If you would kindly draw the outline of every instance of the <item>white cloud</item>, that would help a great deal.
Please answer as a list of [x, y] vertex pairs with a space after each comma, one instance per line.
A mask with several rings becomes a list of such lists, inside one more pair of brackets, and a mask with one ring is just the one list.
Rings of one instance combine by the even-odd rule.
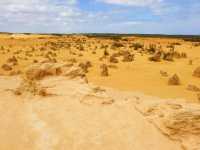
[[126, 6], [140, 8], [147, 8], [151, 10], [155, 14], [160, 15], [167, 12], [170, 9], [167, 2], [165, 1], [167, 0], [97, 0], [95, 1], [102, 2], [108, 4], [123, 6]]
[[[170, 33], [175, 33], [175, 31], [184, 32], [193, 33], [194, 29], [198, 30], [199, 21], [193, 21], [198, 20], [200, 12], [198, 8], [200, 3], [193, 3], [184, 7], [174, 2], [167, 0], [93, 0], [96, 2], [102, 2], [109, 4], [117, 5], [119, 7], [104, 7], [107, 8], [102, 10], [96, 9], [92, 10], [87, 8], [81, 9], [82, 2], [79, 0], [0, 0], [0, 31], [19, 32], [119, 32], [124, 33], [122, 32], [159, 33], [165, 32]], [[93, 3], [97, 8], [99, 3]], [[190, 23], [183, 23], [185, 22], [192, 22]], [[124, 6], [130, 6], [128, 7], [122, 7]], [[191, 18], [195, 18], [192, 21]]]
[[0, 0], [0, 23], [1, 21], [0, 27], [1, 31], [18, 32], [76, 32], [82, 32], [93, 29], [97, 28], [101, 23], [106, 23], [103, 21], [109, 18], [105, 13], [99, 12], [85, 11], [80, 9], [78, 4], [78, 0]]
[[80, 15], [79, 9], [76, 7], [77, 1], [78, 0], [67, 0], [63, 1], [47, 0], [0, 0], [0, 21], [1, 23], [6, 25], [10, 25], [12, 24], [11, 28], [15, 28], [15, 25], [18, 26], [20, 25], [25, 28], [29, 28], [29, 26], [39, 26], [43, 27], [41, 26], [54, 26], [57, 24], [58, 27], [62, 27], [62, 25], [64, 25], [68, 24], [72, 21], [72, 17], [74, 19]]
[[148, 6], [148, 7], [154, 5], [156, 5], [164, 1], [162, 0], [97, 0], [99, 1], [110, 4], [124, 5], [131, 6], [137, 6], [141, 7]]

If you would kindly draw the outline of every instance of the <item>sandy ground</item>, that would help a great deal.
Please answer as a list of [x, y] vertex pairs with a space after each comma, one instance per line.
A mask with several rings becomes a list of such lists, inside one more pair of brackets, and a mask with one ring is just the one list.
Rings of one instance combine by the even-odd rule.
[[[100, 47], [95, 48], [96, 54], [91, 53], [91, 50], [78, 50], [73, 47], [68, 49], [58, 44], [62, 45], [65, 40], [75, 41], [74, 46], [86, 37], [58, 37], [31, 35], [20, 35], [5, 35], [0, 38], [2, 46], [0, 64], [9, 65], [5, 67], [1, 67], [0, 86], [0, 149], [5, 150], [64, 150], [68, 149], [77, 150], [116, 150], [120, 149], [128, 150], [132, 149], [137, 150], [200, 150], [200, 105], [197, 97], [198, 89], [194, 92], [186, 89], [188, 84], [199, 85], [200, 79], [191, 75], [199, 62], [198, 47], [193, 47], [191, 43], [186, 43], [178, 41], [182, 43], [179, 49], [187, 52], [187, 58], [176, 59], [171, 62], [166, 61], [156, 62], [152, 62], [148, 60], [149, 54], [143, 54], [130, 50], [135, 56], [135, 60], [130, 62], [124, 62], [121, 60], [113, 67], [109, 68], [109, 72], [108, 76], [102, 76], [100, 65], [103, 63], [109, 65], [110, 63], [108, 58], [99, 61], [99, 58], [104, 52]], [[180, 77], [181, 85], [173, 86], [168, 85], [168, 78], [176, 72]], [[109, 45], [110, 40], [87, 39], [86, 47], [91, 49], [99, 43], [107, 43]], [[159, 42], [165, 44], [170, 42], [174, 42], [174, 39], [144, 39], [140, 38], [135, 40], [146, 43], [151, 42]], [[44, 49], [36, 50], [46, 42], [53, 40], [53, 47], [48, 46]], [[90, 61], [89, 70], [85, 69], [85, 65], [80, 65], [80, 62]], [[160, 75], [160, 70], [166, 71], [170, 76], [164, 77]], [[109, 53], [115, 53], [116, 50], [110, 49]], [[46, 55], [47, 52], [52, 52], [51, 57]], [[191, 59], [193, 60], [192, 65], [187, 63]], [[68, 60], [72, 58], [76, 59], [76, 63], [71, 60]], [[8, 60], [14, 56], [18, 59], [14, 59]], [[31, 50], [33, 43], [35, 48]], [[80, 53], [84, 56], [76, 56]], [[36, 59], [43, 62], [35, 62]], [[52, 62], [53, 57], [56, 61]], [[48, 56], [48, 60], [44, 59]], [[148, 94], [153, 96], [145, 96]]]
[[[199, 87], [200, 83], [200, 79], [192, 76], [194, 70], [199, 66], [200, 60], [200, 46], [194, 46], [194, 43], [185, 41], [180, 39], [154, 38], [147, 38], [137, 37], [127, 38], [127, 40], [116, 40], [96, 38], [88, 38], [84, 36], [65, 36], [31, 35], [16, 34], [12, 35], [2, 35], [0, 37], [0, 66], [4, 64], [9, 64], [8, 59], [14, 56], [18, 59], [17, 65], [13, 66], [12, 70], [6, 71], [0, 67], [0, 75], [16, 74], [18, 72], [23, 72], [25, 68], [34, 62], [47, 59], [52, 59], [57, 62], [74, 63], [79, 63], [89, 61], [91, 62], [92, 66], [87, 73], [88, 80], [96, 85], [105, 86], [126, 91], [137, 91], [142, 92], [148, 95], [157, 96], [162, 98], [185, 99], [192, 102], [198, 102], [197, 92], [187, 90], [188, 85], [193, 85]], [[175, 51], [179, 52], [183, 52], [187, 54], [187, 58], [174, 59], [174, 61], [168, 61], [154, 62], [147, 60], [151, 55], [137, 51], [129, 47], [134, 43], [144, 44], [144, 48], [147, 49], [151, 44], [155, 44], [158, 48], [160, 46], [165, 51], [169, 50], [167, 46], [179, 43], [179, 45], [175, 45]], [[128, 51], [132, 54], [134, 54], [134, 61], [130, 62], [122, 62], [123, 57], [118, 58], [119, 62], [114, 64], [109, 62], [109, 57], [113, 54], [121, 51]], [[168, 86], [168, 79], [174, 74], [178, 74], [182, 85], [176, 86]], [[109, 77], [102, 77], [101, 75], [100, 66], [103, 64], [115, 66], [109, 69]], [[112, 48], [112, 43], [122, 43], [124, 47]], [[104, 54], [105, 48], [110, 55], [106, 58], [101, 60], [100, 59]], [[169, 75], [165, 78], [160, 74], [160, 70], [165, 72]], [[192, 61], [191, 65], [188, 64]], [[107, 45], [107, 48], [103, 47]]]
[[[199, 150], [200, 121], [200, 117], [199, 105], [195, 104], [191, 105], [180, 101], [169, 102], [168, 100], [161, 100], [158, 98], [146, 96], [140, 93], [121, 92], [110, 89], [102, 89], [96, 92], [96, 86], [87, 84], [78, 80], [69, 80], [64, 77], [53, 77], [42, 80], [41, 82], [43, 86], [48, 87], [48, 92], [55, 94], [47, 97], [34, 96], [28, 93], [21, 96], [14, 95], [10, 90], [16, 89], [22, 80], [18, 77], [0, 77], [0, 118], [1, 122], [0, 127], [0, 149], [7, 150], [13, 149], [14, 150], [63, 150], [67, 149], [78, 150], [85, 149], [98, 150], [102, 149], [115, 150], [120, 149], [131, 150], [129, 149], [140, 150]], [[188, 113], [188, 115], [176, 115], [177, 118], [172, 117], [175, 113], [180, 114]]]

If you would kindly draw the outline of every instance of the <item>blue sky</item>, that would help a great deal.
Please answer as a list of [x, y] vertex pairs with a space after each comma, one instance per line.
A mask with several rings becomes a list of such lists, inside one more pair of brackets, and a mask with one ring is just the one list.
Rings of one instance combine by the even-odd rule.
[[100, 33], [104, 32], [115, 33], [147, 33], [154, 34], [152, 33], [161, 34], [200, 34], [200, 0], [0, 0], [0, 31], [5, 32], [5, 31], [12, 32], [21, 32], [64, 33], [86, 33], [91, 32]]

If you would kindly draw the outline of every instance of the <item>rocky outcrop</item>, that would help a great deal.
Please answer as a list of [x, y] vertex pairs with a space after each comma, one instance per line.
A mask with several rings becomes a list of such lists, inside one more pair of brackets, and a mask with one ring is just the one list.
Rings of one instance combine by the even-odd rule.
[[173, 76], [169, 78], [168, 83], [168, 85], [180, 85], [181, 83], [180, 79], [177, 74], [174, 74]]
[[136, 104], [136, 108], [151, 122], [165, 135], [169, 137], [170, 139], [180, 141], [184, 150], [199, 150], [200, 148], [200, 143], [198, 142], [200, 139], [200, 108], [199, 110], [200, 105], [199, 104], [195, 104], [181, 103], [177, 101], [173, 102], [157, 100], [153, 101], [149, 102], [145, 101], [141, 101]]
[[200, 67], [198, 67], [194, 70], [193, 75], [194, 76], [200, 78]]

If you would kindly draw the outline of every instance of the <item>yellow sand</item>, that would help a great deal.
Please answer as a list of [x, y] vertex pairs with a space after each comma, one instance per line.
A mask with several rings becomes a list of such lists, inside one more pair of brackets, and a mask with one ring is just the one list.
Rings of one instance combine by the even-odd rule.
[[[19, 64], [13, 68], [15, 70], [19, 70], [23, 72], [24, 68], [33, 63], [33, 60], [43, 60], [47, 52], [52, 51], [58, 55], [54, 57], [59, 62], [68, 62], [69, 59], [74, 58], [79, 62], [91, 61], [92, 66], [87, 74], [89, 82], [99, 85], [110, 87], [121, 90], [135, 91], [139, 91], [149, 95], [156, 96], [163, 98], [177, 98], [186, 99], [192, 102], [196, 102], [198, 101], [196, 92], [189, 91], [186, 89], [189, 83], [196, 86], [200, 85], [200, 79], [192, 76], [194, 69], [200, 65], [200, 47], [194, 47], [191, 42], [186, 42], [180, 39], [154, 38], [143, 38], [135, 37], [129, 38], [129, 43], [137, 42], [142, 43], [146, 46], [150, 44], [156, 44], [160, 43], [165, 51], [165, 47], [171, 43], [178, 42], [182, 44], [175, 47], [176, 51], [187, 53], [188, 58], [182, 59], [177, 59], [173, 62], [161, 61], [163, 62], [150, 62], [148, 59], [149, 55], [145, 54], [143, 56], [135, 51], [130, 49], [126, 44], [124, 48], [120, 48], [115, 50], [108, 48], [108, 52], [111, 54], [119, 50], [127, 50], [135, 53], [135, 59], [133, 62], [127, 63], [121, 61], [116, 65], [118, 69], [109, 69], [109, 77], [104, 77], [100, 76], [100, 66], [102, 63], [111, 64], [106, 60], [100, 61], [99, 58], [103, 56], [104, 49], [100, 48], [102, 44], [112, 45], [113, 41], [108, 39], [90, 38], [82, 36], [66, 36], [58, 37], [60, 36], [36, 35], [2, 35], [0, 37], [0, 46], [4, 46], [4, 50], [0, 50], [0, 65], [5, 64], [7, 59], [13, 56], [18, 57]], [[181, 82], [181, 86], [170, 86], [167, 84], [168, 78], [176, 73], [180, 78]], [[71, 48], [63, 47], [56, 47], [54, 52], [50, 47], [45, 45], [46, 42], [63, 43], [63, 45], [71, 44]], [[82, 44], [84, 47], [84, 51], [80, 51], [75, 47], [81, 44], [82, 39], [86, 41]], [[169, 77], [165, 77], [160, 76], [160, 70], [168, 72]], [[0, 74], [9, 74], [9, 72], [3, 70], [0, 66]], [[189, 65], [189, 60], [193, 60], [193, 65]], [[91, 54], [94, 50], [97, 54]], [[20, 55], [15, 53], [21, 51]], [[76, 52], [76, 56], [72, 54]], [[124, 43], [124, 40], [119, 42]], [[81, 54], [84, 56], [77, 56]], [[41, 51], [38, 49], [43, 48]], [[29, 54], [26, 53], [30, 50]], [[31, 51], [33, 47], [35, 49]]]

